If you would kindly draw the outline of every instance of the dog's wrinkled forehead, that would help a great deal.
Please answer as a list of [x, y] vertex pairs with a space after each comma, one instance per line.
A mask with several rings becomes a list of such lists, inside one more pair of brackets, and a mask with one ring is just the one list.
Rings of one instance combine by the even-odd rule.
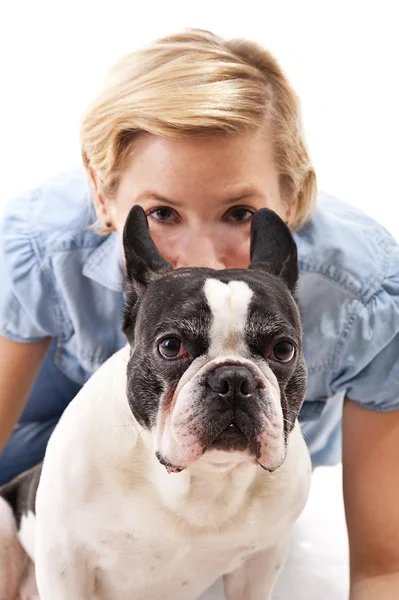
[[[142, 299], [137, 317], [136, 333], [154, 339], [158, 334], [179, 332], [184, 336], [200, 343], [203, 347], [213, 343], [215, 353], [237, 345], [239, 339], [233, 339], [243, 336], [251, 330], [258, 329], [259, 333], [272, 335], [277, 327], [300, 327], [297, 308], [286, 286], [275, 276], [255, 271], [236, 269], [218, 271], [197, 269], [179, 269], [150, 283]], [[216, 342], [220, 344], [219, 350], [215, 346]]]
[[134, 334], [137, 341], [154, 340], [162, 334], [180, 334], [198, 344], [202, 350], [207, 342], [207, 333], [211, 324], [212, 315], [203, 292], [205, 278], [194, 277], [188, 272], [173, 271], [165, 277], [156, 280], [150, 283], [137, 308], [137, 316], [135, 322]]

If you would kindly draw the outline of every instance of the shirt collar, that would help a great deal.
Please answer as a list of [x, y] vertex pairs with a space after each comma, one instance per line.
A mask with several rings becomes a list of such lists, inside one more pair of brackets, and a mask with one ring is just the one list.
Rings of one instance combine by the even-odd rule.
[[111, 232], [105, 239], [90, 255], [83, 265], [83, 275], [116, 292], [123, 292], [124, 265], [122, 253], [122, 247], [121, 242], [116, 232]]

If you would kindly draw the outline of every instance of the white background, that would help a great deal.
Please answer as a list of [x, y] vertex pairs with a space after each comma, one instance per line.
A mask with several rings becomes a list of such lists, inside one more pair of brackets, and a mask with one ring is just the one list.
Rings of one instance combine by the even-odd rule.
[[[395, 0], [374, 2], [349, 0], [321, 1], [279, 0], [254, 2], [249, 0], [155, 1], [33, 1], [2, 1], [0, 11], [0, 211], [8, 197], [58, 171], [79, 164], [78, 125], [81, 112], [99, 85], [106, 70], [123, 54], [157, 37], [189, 26], [210, 29], [226, 37], [238, 36], [252, 38], [270, 49], [279, 60], [301, 99], [307, 140], [316, 169], [320, 188], [362, 208], [377, 219], [399, 238], [398, 179], [399, 96], [398, 75], [399, 45], [397, 7]], [[345, 599], [347, 582], [346, 549], [339, 468], [316, 471], [311, 499], [297, 531], [287, 574], [276, 596], [279, 600]]]

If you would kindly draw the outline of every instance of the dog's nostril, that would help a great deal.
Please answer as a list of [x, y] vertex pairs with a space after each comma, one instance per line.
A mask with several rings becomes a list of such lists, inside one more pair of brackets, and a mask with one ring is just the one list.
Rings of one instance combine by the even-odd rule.
[[245, 367], [237, 365], [228, 365], [224, 366], [220, 366], [208, 375], [207, 383], [212, 390], [220, 395], [227, 396], [231, 394], [234, 396], [235, 394], [246, 396], [252, 393], [257, 387], [255, 378], [254, 377], [249, 369]]
[[249, 381], [246, 379], [244, 379], [241, 384], [240, 388], [240, 392], [244, 395], [246, 395], [250, 394], [253, 390], [250, 385]]
[[227, 395], [231, 391], [229, 381], [225, 379], [213, 375], [209, 376], [207, 382], [210, 388], [215, 392], [222, 395]]
[[226, 380], [222, 380], [220, 383], [219, 389], [219, 393], [223, 394], [224, 395], [230, 392], [230, 386], [228, 381]]

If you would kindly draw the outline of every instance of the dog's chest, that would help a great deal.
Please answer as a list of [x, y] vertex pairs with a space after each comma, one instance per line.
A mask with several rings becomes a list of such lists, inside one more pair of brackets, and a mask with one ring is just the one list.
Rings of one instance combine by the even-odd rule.
[[186, 600], [197, 598], [220, 576], [241, 566], [246, 557], [254, 551], [256, 547], [254, 536], [245, 536], [241, 538], [238, 534], [234, 535], [210, 536], [206, 539], [186, 538], [167, 539], [161, 531], [149, 533], [141, 530], [141, 537], [136, 538], [133, 534], [115, 533], [102, 541], [97, 568], [97, 598], [101, 600], [117, 597], [137, 597], [141, 599]]
[[263, 530], [261, 535], [254, 514], [239, 515], [233, 525], [206, 532], [187, 527], [183, 521], [156, 506], [152, 499], [147, 497], [146, 501], [131, 499], [129, 512], [124, 505], [119, 514], [124, 516], [118, 519], [117, 514], [110, 514], [99, 522], [112, 524], [97, 531], [93, 544], [95, 548], [96, 559], [97, 599], [137, 597], [141, 599], [188, 600], [198, 598], [218, 577], [239, 567], [248, 556], [261, 546], [265, 546], [270, 538], [276, 534], [275, 523], [272, 531]]

